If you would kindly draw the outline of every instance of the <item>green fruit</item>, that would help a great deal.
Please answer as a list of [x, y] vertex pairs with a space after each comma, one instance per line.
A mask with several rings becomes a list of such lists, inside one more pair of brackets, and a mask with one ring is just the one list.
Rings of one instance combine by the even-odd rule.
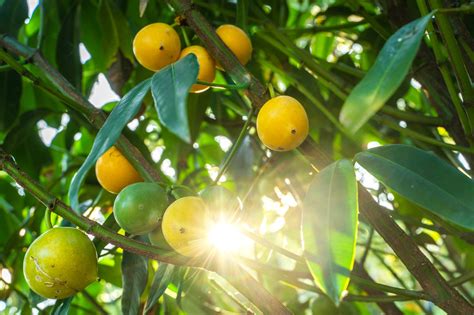
[[92, 242], [85, 233], [75, 228], [65, 227], [59, 227], [51, 229], [44, 233], [33, 242], [28, 249], [24, 258], [23, 267], [24, 276], [30, 288], [38, 294], [46, 298], [57, 299], [63, 299], [73, 295], [82, 290], [97, 279], [98, 270], [96, 249]]
[[135, 235], [141, 235], [152, 231], [160, 224], [160, 220], [168, 204], [168, 198], [165, 190], [155, 183], [137, 183], [128, 186], [119, 193], [114, 203], [114, 215], [119, 226], [129, 233]]

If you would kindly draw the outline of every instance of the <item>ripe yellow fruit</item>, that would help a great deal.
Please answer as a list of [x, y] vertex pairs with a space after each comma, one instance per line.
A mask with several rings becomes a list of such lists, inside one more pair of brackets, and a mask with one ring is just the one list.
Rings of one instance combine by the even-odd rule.
[[142, 182], [143, 180], [139, 173], [135, 169], [116, 147], [114, 145], [97, 160], [95, 167], [96, 176], [101, 186], [106, 190], [114, 194], [118, 194], [122, 189], [131, 184], [138, 182]]
[[[186, 56], [192, 53], [196, 56], [199, 66], [198, 80], [209, 82], [213, 82], [215, 78], [215, 61], [210, 55], [204, 47], [196, 45], [192, 45], [182, 50], [179, 60]], [[190, 92], [199, 93], [207, 90], [210, 87], [208, 86], [197, 84], [195, 84], [191, 87]]]
[[51, 229], [44, 233], [33, 242], [28, 249], [24, 258], [23, 267], [24, 276], [30, 288], [38, 294], [46, 298], [57, 299], [61, 299], [69, 297], [82, 290], [97, 279], [98, 270], [96, 249], [91, 240], [81, 231], [75, 228], [67, 227], [59, 227]]
[[257, 132], [260, 139], [264, 145], [273, 150], [278, 151], [289, 151], [299, 146], [304, 141], [308, 134], [309, 128], [308, 118], [304, 107], [295, 99], [289, 96], [278, 96], [266, 102], [260, 111], [257, 117]]
[[207, 241], [208, 225], [209, 227], [208, 211], [205, 202], [200, 197], [188, 196], [179, 199], [172, 203], [166, 210], [162, 220], [162, 232], [167, 243], [177, 252], [182, 255], [190, 257], [196, 257], [207, 251], [208, 247]]
[[170, 25], [163, 23], [153, 23], [142, 28], [136, 35], [133, 41], [133, 51], [135, 56], [141, 65], [150, 70], [157, 71], [166, 66], [178, 60], [181, 49], [181, 44], [180, 39], [177, 33]]
[[[236, 26], [228, 24], [224, 24], [217, 28], [216, 32], [217, 34], [231, 51], [233, 52], [242, 65], [246, 65], [251, 58], [253, 48], [250, 39], [246, 33], [241, 29]], [[222, 68], [219, 64], [218, 68]]]

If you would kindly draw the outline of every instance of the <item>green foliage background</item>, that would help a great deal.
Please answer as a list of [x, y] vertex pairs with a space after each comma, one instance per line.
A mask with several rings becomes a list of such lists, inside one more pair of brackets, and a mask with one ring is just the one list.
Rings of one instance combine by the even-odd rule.
[[[356, 177], [417, 244], [447, 280], [465, 279], [457, 289], [468, 301], [473, 302], [474, 232], [472, 193], [473, 123], [474, 94], [472, 85], [466, 86], [459, 65], [472, 77], [474, 73], [472, 4], [467, 1], [446, 1], [445, 7], [456, 6], [465, 10], [448, 14], [462, 59], [457, 58], [445, 27], [428, 24], [429, 36], [398, 53], [395, 67], [385, 67], [383, 48], [389, 37], [406, 24], [428, 14], [426, 1], [305, 0], [213, 1], [196, 1], [194, 5], [214, 27], [227, 23], [236, 24], [248, 32], [254, 46], [253, 58], [247, 67], [256, 78], [265, 83], [272, 94], [285, 94], [297, 98], [306, 109], [310, 122], [310, 138], [333, 159], [355, 158]], [[165, 293], [148, 311], [154, 314], [199, 314], [260, 312], [219, 275], [207, 271], [156, 263], [108, 245], [99, 262], [99, 280], [67, 301], [45, 300], [29, 290], [22, 273], [22, 260], [28, 245], [46, 229], [45, 208], [4, 172], [0, 173], [0, 311], [8, 314], [67, 313], [74, 314], [121, 313], [133, 314], [143, 309], [147, 300]], [[342, 252], [344, 259], [366, 267], [373, 281], [408, 291], [422, 291], [420, 285], [384, 240], [362, 216], [357, 224], [357, 197], [354, 189], [335, 191], [351, 205], [333, 209], [340, 218], [319, 215], [318, 210], [303, 202], [316, 172], [299, 152], [276, 153], [267, 151], [259, 141], [252, 124], [220, 182], [245, 201], [241, 220], [262, 238], [297, 255], [304, 255], [300, 232], [302, 211], [315, 211], [316, 218], [332, 220], [324, 239], [328, 252]], [[0, 37], [6, 34], [35, 49], [88, 99], [100, 74], [106, 77], [113, 91], [121, 97], [154, 74], [138, 64], [132, 53], [132, 38], [143, 26], [158, 21], [173, 25], [176, 13], [166, 1], [43, 0], [29, 16], [26, 1], [0, 0]], [[2, 149], [12, 155], [19, 167], [52, 194], [67, 202], [71, 180], [91, 152], [97, 131], [82, 114], [4, 63], [0, 63], [0, 141]], [[229, 153], [229, 146], [236, 141], [249, 114], [249, 104], [241, 90], [212, 88], [204, 93], [191, 95], [180, 100], [181, 111], [187, 108], [189, 126], [173, 127], [158, 119], [152, 94], [148, 93], [142, 101], [143, 112], [122, 131], [153, 165], [166, 185], [184, 185], [196, 193], [211, 184]], [[301, 271], [302, 265], [258, 241], [249, 256], [268, 272], [259, 271], [256, 276], [270, 293], [296, 314], [377, 314], [381, 311], [376, 302], [393, 302], [380, 292], [373, 294], [353, 278], [338, 309], [315, 285], [311, 276], [300, 282], [293, 272]], [[100, 187], [93, 173], [89, 171], [79, 191], [79, 209], [95, 220], [114, 229], [114, 222], [109, 217], [114, 197]], [[419, 298], [403, 299], [402, 291], [394, 300], [396, 307], [405, 314], [444, 313], [435, 303]], [[377, 145], [406, 144], [431, 153], [396, 146], [395, 153], [365, 150]], [[184, 44], [185, 34], [193, 44], [202, 44], [190, 26], [176, 26]], [[19, 58], [19, 62], [36, 76], [47, 82], [47, 76], [27, 58]], [[344, 231], [352, 231], [349, 241], [331, 237], [338, 232], [338, 221], [349, 222]], [[382, 59], [371, 75], [373, 84], [355, 86], [363, 79], [378, 57]], [[365, 96], [373, 92], [377, 83], [382, 84], [377, 106]], [[216, 83], [234, 84], [228, 73], [218, 72]], [[355, 110], [357, 116], [339, 120], [343, 106]], [[109, 115], [118, 102], [110, 102], [101, 108]], [[271, 267], [291, 271], [283, 280]], [[79, 46], [91, 55], [87, 61], [81, 62]], [[406, 189], [418, 171], [416, 190]], [[61, 225], [71, 224], [53, 214], [53, 223]], [[320, 191], [309, 191], [318, 200], [325, 198]], [[436, 9], [439, 1], [429, 0], [429, 9]], [[316, 238], [319, 230], [313, 230], [310, 236]], [[398, 164], [396, 169], [388, 161], [392, 159]], [[342, 292], [328, 295], [336, 299]]]

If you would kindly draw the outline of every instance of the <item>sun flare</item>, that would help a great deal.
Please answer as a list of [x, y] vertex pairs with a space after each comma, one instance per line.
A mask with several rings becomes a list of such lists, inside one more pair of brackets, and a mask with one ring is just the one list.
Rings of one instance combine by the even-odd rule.
[[240, 249], [244, 244], [244, 237], [241, 233], [236, 225], [230, 223], [224, 222], [218, 222], [211, 228], [208, 234], [208, 240], [211, 246], [215, 248], [220, 251], [230, 252], [234, 252]]

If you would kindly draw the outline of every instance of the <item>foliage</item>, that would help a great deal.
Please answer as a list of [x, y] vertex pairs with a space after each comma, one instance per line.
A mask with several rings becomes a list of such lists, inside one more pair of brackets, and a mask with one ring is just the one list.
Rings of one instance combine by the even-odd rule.
[[[29, 1], [0, 0], [0, 190], [0, 312], [13, 313], [93, 314], [146, 312], [153, 314], [276, 313], [289, 311], [296, 314], [351, 314], [472, 312], [474, 264], [473, 170], [474, 142], [472, 113], [474, 89], [473, 5], [467, 1], [418, 0], [414, 1], [313, 0], [193, 1], [192, 7], [187, 0], [78, 1], [42, 0], [34, 9]], [[154, 231], [152, 247], [147, 236], [122, 235], [111, 211], [115, 196], [102, 189], [91, 170], [96, 160], [113, 145], [117, 145], [146, 181], [156, 181], [166, 189], [171, 202], [219, 183], [241, 199], [221, 213], [229, 223], [212, 239], [216, 248], [205, 259], [180, 257], [167, 245], [160, 230]], [[48, 229], [49, 221], [58, 226], [80, 226], [93, 236], [99, 258], [99, 280], [66, 300], [46, 300], [29, 289], [22, 273], [22, 261], [29, 244]], [[142, 27], [155, 22], [172, 23], [183, 44], [205, 46], [222, 67], [210, 89], [200, 94], [186, 93], [198, 77], [199, 64], [192, 54], [154, 73], [142, 67], [133, 57], [132, 38]], [[287, 152], [272, 152], [259, 141], [255, 126], [257, 111], [270, 96], [284, 95], [298, 99], [309, 117], [309, 137], [298, 149]], [[214, 29], [223, 24], [235, 24], [248, 33], [253, 46], [252, 59], [243, 68], [208, 27], [207, 21]], [[228, 235], [238, 225], [239, 251], [219, 251], [233, 246]], [[115, 96], [102, 102], [96, 98], [107, 93]]]

